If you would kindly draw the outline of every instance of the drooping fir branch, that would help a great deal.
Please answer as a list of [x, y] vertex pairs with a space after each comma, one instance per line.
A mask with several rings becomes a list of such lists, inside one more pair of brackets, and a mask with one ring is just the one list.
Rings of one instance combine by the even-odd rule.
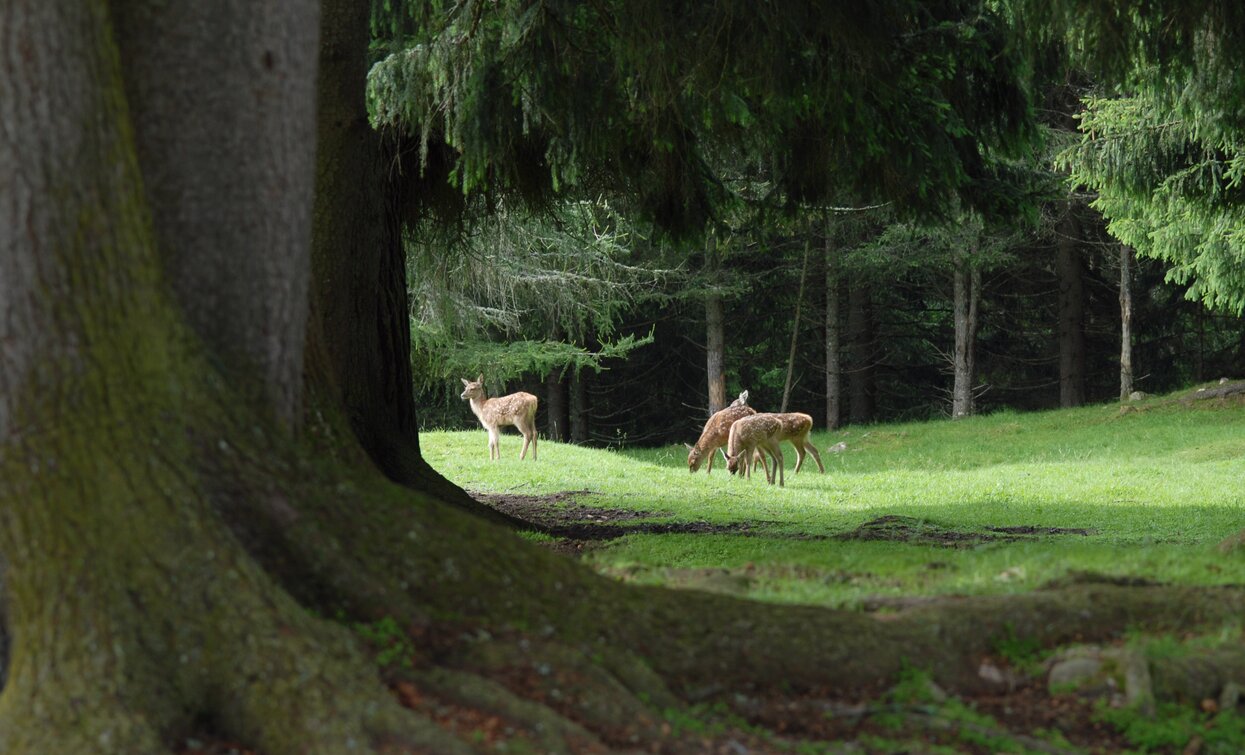
[[991, 4], [977, 1], [871, 0], [825, 3], [724, 0], [695, 4], [617, 0], [465, 0], [450, 6], [434, 3], [421, 10], [396, 2], [395, 51], [372, 68], [370, 98], [375, 124], [418, 139], [425, 161], [432, 152], [449, 155], [445, 174], [464, 192], [488, 191], [531, 199], [568, 190], [634, 196], [644, 214], [667, 230], [700, 232], [729, 194], [722, 169], [762, 161], [771, 166], [786, 202], [814, 203], [845, 194], [864, 204], [894, 201], [902, 212], [940, 212], [958, 195], [970, 203], [991, 196], [978, 183], [991, 177], [995, 151], [1020, 148], [1032, 133], [1027, 92], [1018, 79], [1019, 63], [1003, 18]]
[[1109, 219], [1108, 231], [1141, 254], [1171, 263], [1167, 279], [1189, 287], [1188, 297], [1202, 300], [1209, 307], [1227, 309], [1239, 314], [1245, 311], [1245, 175], [1245, 134], [1205, 123], [1212, 116], [1179, 111], [1149, 90], [1133, 97], [1088, 100], [1081, 123], [1082, 139], [1059, 155], [1058, 163], [1071, 171], [1071, 180], [1098, 193], [1093, 205]]

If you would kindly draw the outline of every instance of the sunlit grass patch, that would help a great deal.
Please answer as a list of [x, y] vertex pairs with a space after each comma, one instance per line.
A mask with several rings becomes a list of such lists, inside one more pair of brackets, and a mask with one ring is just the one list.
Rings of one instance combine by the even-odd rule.
[[[731, 592], [765, 600], [850, 606], [913, 595], [1002, 593], [1029, 590], [1082, 571], [1188, 584], [1245, 583], [1245, 554], [1220, 552], [1213, 547], [1245, 524], [1245, 407], [1197, 402], [1188, 407], [1172, 403], [1122, 415], [1117, 404], [1031, 414], [1002, 413], [964, 420], [863, 427], [812, 435], [828, 469], [822, 476], [810, 457], [799, 475], [793, 473], [795, 454], [787, 445], [785, 488], [729, 476], [717, 463], [713, 473], [688, 474], [683, 446], [601, 451], [542, 440], [539, 460], [518, 461], [519, 437], [503, 436], [501, 461], [489, 462], [484, 431], [424, 433], [422, 443], [427, 460], [457, 483], [473, 491], [541, 496], [575, 490], [574, 505], [646, 513], [640, 522], [695, 522], [744, 528], [746, 534], [636, 534], [595, 542], [583, 550], [585, 564], [625, 581]], [[891, 534], [877, 522], [903, 522]], [[927, 542], [930, 532], [942, 532], [946, 542]], [[848, 537], [862, 528], [874, 540]], [[841, 442], [847, 449], [831, 454], [829, 448]]]

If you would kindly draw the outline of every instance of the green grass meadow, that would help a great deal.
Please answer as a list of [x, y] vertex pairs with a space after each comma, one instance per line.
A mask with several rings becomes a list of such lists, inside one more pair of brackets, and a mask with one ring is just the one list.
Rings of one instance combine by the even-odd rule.
[[[652, 512], [647, 521], [748, 525], [748, 533], [636, 534], [586, 545], [582, 561], [602, 573], [624, 581], [726, 592], [767, 601], [853, 607], [903, 596], [1001, 593], [1031, 590], [1081, 572], [1183, 584], [1245, 584], [1245, 548], [1223, 553], [1216, 545], [1245, 526], [1245, 402], [1178, 401], [1158, 397], [1123, 415], [1118, 404], [1027, 414], [1004, 412], [965, 420], [871, 426], [812, 435], [827, 467], [822, 476], [810, 456], [800, 474], [794, 475], [795, 451], [785, 443], [786, 487], [768, 486], [759, 470], [750, 481], [728, 475], [719, 454], [713, 474], [689, 474], [683, 445], [651, 449], [600, 450], [541, 441], [539, 461], [518, 461], [521, 438], [511, 432], [502, 437], [502, 460], [489, 462], [484, 430], [422, 433], [421, 444], [428, 461], [450, 479], [472, 491], [537, 495], [569, 491], [591, 491], [575, 498], [578, 505]], [[864, 523], [894, 515], [918, 530], [1001, 537], [994, 527], [1082, 530], [1086, 533], [1022, 534], [1009, 539], [961, 540], [954, 547], [922, 541], [842, 539]], [[848, 446], [841, 454], [826, 451], [840, 441]], [[695, 442], [699, 428], [688, 428], [687, 442]]]

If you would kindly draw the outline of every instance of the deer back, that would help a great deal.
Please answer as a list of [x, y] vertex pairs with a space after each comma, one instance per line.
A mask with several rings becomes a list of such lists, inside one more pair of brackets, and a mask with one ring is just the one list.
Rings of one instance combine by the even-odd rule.
[[745, 405], [728, 407], [716, 413], [708, 420], [696, 445], [703, 449], [708, 446], [718, 446], [725, 445], [728, 439], [730, 429], [735, 422], [742, 418], [756, 414], [755, 410]]
[[802, 413], [775, 414], [781, 424], [781, 440], [807, 436], [813, 425], [812, 416]]

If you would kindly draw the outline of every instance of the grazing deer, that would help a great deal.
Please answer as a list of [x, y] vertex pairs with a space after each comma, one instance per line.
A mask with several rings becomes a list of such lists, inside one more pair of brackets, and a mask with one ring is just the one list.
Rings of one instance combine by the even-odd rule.
[[696, 473], [707, 456], [707, 474], [711, 474], [715, 453], [727, 445], [730, 428], [739, 419], [756, 414], [752, 408], [742, 404], [732, 405], [714, 414], [707, 422], [699, 439], [694, 446], [685, 444], [688, 449], [688, 472]]
[[[773, 458], [777, 467], [775, 476], [766, 469], [767, 481], [772, 485], [774, 476], [779, 477], [779, 484], [783, 485], [784, 460], [779, 443], [784, 440], [790, 441], [797, 451], [796, 474], [800, 471], [807, 451], [812, 453], [820, 471], [824, 474], [824, 465], [816, 448], [807, 440], [812, 428], [812, 419], [809, 415], [800, 413], [759, 414], [739, 420], [732, 427], [729, 434], [727, 455], [728, 469], [733, 473], [737, 472], [740, 461], [740, 454], [746, 451], [757, 452], [766, 451]], [[744, 469], [750, 479], [750, 469]], [[752, 458], [750, 453], [742, 458]]]
[[[727, 467], [732, 474], [737, 473], [742, 462], [745, 474], [749, 480], [754, 466], [746, 461], [759, 454], [765, 470], [767, 482], [772, 485], [774, 476], [779, 477], [779, 484], [783, 486], [782, 475], [784, 463], [779, 441], [784, 429], [778, 415], [765, 413], [747, 416], [738, 420], [730, 427], [727, 446]], [[769, 454], [775, 462], [775, 472], [772, 474], [765, 459], [765, 453]]]
[[537, 457], [537, 436], [535, 418], [538, 402], [537, 397], [529, 393], [519, 392], [496, 398], [488, 398], [481, 374], [475, 381], [462, 380], [465, 388], [460, 397], [468, 401], [473, 412], [487, 431], [490, 459], [500, 459], [499, 443], [500, 427], [507, 425], [514, 425], [524, 437], [524, 443], [519, 459], [524, 459], [530, 443], [534, 461]]

